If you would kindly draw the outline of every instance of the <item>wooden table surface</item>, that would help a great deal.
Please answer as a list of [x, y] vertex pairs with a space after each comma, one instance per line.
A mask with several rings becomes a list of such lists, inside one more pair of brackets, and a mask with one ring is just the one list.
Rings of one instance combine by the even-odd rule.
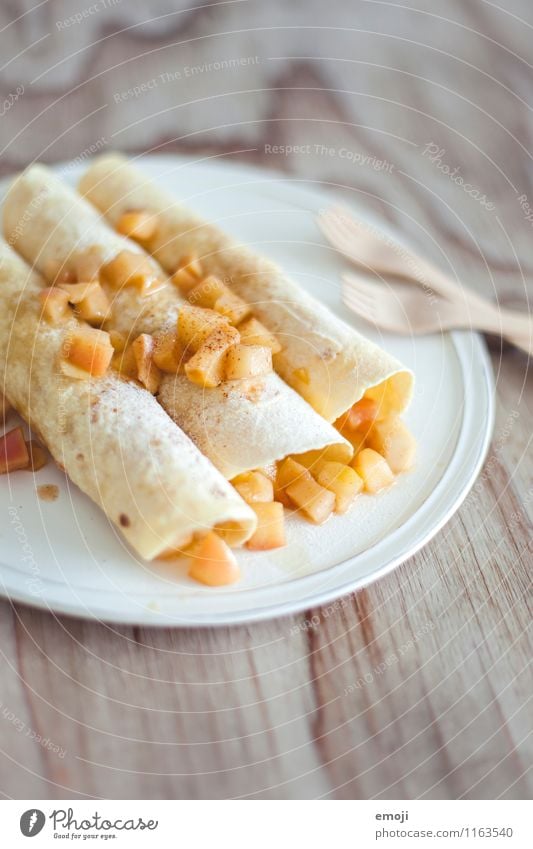
[[[523, 798], [531, 796], [531, 613], [533, 466], [530, 447], [533, 410], [532, 378], [525, 356], [490, 340], [497, 390], [497, 414], [494, 438], [483, 474], [462, 508], [429, 545], [389, 576], [332, 606], [257, 625], [216, 630], [150, 630], [77, 621], [2, 601], [0, 620], [0, 793], [12, 798], [315, 798]], [[66, 24], [67, 18], [90, 4], [50, 2], [29, 14], [25, 3], [3, 3], [0, 15], [3, 97], [25, 88], [2, 109], [1, 170], [5, 175], [35, 158], [52, 162], [116, 146], [135, 153], [150, 149], [228, 156], [324, 183], [380, 214], [418, 250], [471, 286], [526, 312], [533, 261], [532, 94], [531, 75], [533, 10], [526, 0], [510, 0], [503, 8], [483, 0], [451, 0], [436, 14], [434, 4], [384, 2], [222, 3], [181, 13], [193, 5], [162, 0], [150, 5], [151, 22], [119, 3]], [[269, 145], [309, 145], [301, 153], [276, 154]]]

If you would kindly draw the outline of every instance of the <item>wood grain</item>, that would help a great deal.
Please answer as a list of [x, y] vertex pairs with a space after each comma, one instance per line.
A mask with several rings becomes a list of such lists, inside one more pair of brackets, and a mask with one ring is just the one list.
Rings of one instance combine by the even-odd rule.
[[[333, 605], [251, 627], [201, 631], [118, 628], [60, 617], [0, 602], [0, 793], [11, 798], [527, 798], [531, 796], [531, 600], [533, 468], [531, 449], [533, 382], [525, 356], [489, 339], [497, 386], [497, 418], [493, 445], [479, 481], [456, 516], [425, 549], [385, 579]], [[57, 23], [77, 6], [51, 2], [12, 26], [6, 59], [48, 32], [50, 37], [3, 70], [4, 97], [22, 80], [25, 93], [3, 117], [1, 173], [7, 174], [36, 157], [52, 161], [81, 155], [98, 139], [133, 152], [154, 148], [233, 157], [325, 184], [350, 202], [380, 214], [418, 250], [482, 292], [527, 310], [533, 261], [533, 238], [522, 195], [533, 205], [531, 160], [532, 100], [530, 77], [532, 11], [526, 0], [513, 0], [503, 9], [487, 2], [449, 2], [439, 18], [429, 2], [410, 9], [393, 2], [230, 4], [180, 15], [185, 4], [158, 3], [157, 14], [173, 9], [168, 22], [112, 35], [127, 24], [124, 10], [69, 30], [70, 54]], [[202, 72], [171, 85], [160, 83], [150, 94], [115, 102], [114, 94], [188, 63], [257, 55], [260, 61], [231, 73]], [[268, 153], [266, 145], [310, 145], [310, 152], [285, 156]], [[478, 194], [474, 197], [449, 177], [455, 168]], [[11, 2], [0, 13], [13, 20], [23, 7]], [[345, 148], [368, 164], [351, 163], [339, 153]], [[444, 152], [432, 162], [425, 148], [431, 143]], [[315, 144], [336, 149], [333, 155], [318, 153]], [[54, 69], [59, 54], [68, 60]]]

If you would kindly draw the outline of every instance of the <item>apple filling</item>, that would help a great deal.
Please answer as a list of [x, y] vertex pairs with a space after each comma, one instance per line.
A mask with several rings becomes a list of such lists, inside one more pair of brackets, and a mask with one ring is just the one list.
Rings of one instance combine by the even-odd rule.
[[286, 542], [283, 504], [274, 500], [274, 485], [269, 473], [265, 470], [259, 469], [242, 473], [232, 480], [232, 484], [242, 497], [256, 513], [258, 520], [258, 526], [252, 537], [246, 542], [246, 547], [251, 550], [268, 550], [284, 546]]
[[116, 228], [119, 233], [142, 244], [146, 244], [155, 234], [157, 229], [157, 216], [146, 211], [142, 210], [131, 210], [123, 213], [117, 223]]
[[234, 327], [227, 317], [210, 308], [185, 304], [180, 310], [177, 325], [177, 342], [167, 335], [164, 345], [166, 351], [174, 353], [178, 350], [180, 354], [179, 361], [183, 363], [183, 369], [190, 381], [205, 388], [213, 388], [226, 381], [236, 381], [259, 377], [272, 372], [272, 351], [270, 347], [242, 343], [239, 328]]
[[114, 352], [108, 333], [91, 327], [87, 325], [80, 324], [67, 333], [63, 346], [60, 362], [60, 369], [64, 375], [78, 379], [88, 379], [92, 377], [102, 377], [106, 372], [111, 362]]

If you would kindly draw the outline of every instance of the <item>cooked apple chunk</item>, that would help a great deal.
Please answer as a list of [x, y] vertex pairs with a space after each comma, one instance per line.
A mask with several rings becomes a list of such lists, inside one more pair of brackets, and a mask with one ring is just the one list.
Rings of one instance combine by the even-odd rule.
[[277, 490], [284, 490], [295, 481], [305, 476], [307, 470], [304, 466], [297, 462], [292, 457], [288, 457], [278, 464], [276, 475], [275, 483]]
[[67, 295], [69, 303], [76, 305], [86, 298], [90, 293], [95, 291], [99, 287], [99, 283], [96, 280], [91, 282], [69, 283], [59, 283], [56, 288], [64, 291]]
[[239, 334], [236, 329], [227, 324], [214, 329], [200, 347], [187, 362], [184, 367], [185, 373], [190, 381], [205, 388], [213, 388], [219, 385], [225, 378], [225, 368], [226, 356], [239, 341]]
[[346, 513], [357, 496], [363, 488], [363, 482], [354, 469], [344, 464], [334, 461], [321, 461], [314, 477], [318, 483], [335, 494], [335, 511], [340, 514]]
[[133, 348], [133, 344], [129, 344], [122, 350], [115, 353], [112, 360], [112, 365], [123, 378], [137, 379], [138, 374], [137, 369], [137, 362]]
[[0, 474], [8, 473], [29, 467], [30, 457], [21, 426], [17, 427], [0, 437]]
[[268, 347], [237, 344], [229, 349], [225, 363], [225, 376], [226, 380], [240, 380], [263, 375], [272, 371], [272, 352]]
[[48, 455], [44, 448], [37, 442], [33, 440], [31, 440], [26, 443], [29, 456], [29, 462], [28, 469], [35, 472], [44, 467], [48, 462]]
[[250, 505], [256, 514], [258, 519], [258, 526], [251, 538], [247, 541], [246, 546], [248, 549], [257, 551], [268, 550], [284, 546], [286, 542], [283, 504], [271, 501], [272, 502], [255, 502]]
[[391, 415], [381, 421], [376, 422], [371, 429], [367, 437], [367, 445], [376, 451], [384, 457], [392, 471], [396, 474], [406, 471], [413, 467], [416, 451], [416, 443], [413, 436], [399, 416]]
[[114, 330], [110, 330], [109, 333], [111, 343], [114, 349], [115, 353], [121, 353], [126, 348], [127, 342], [126, 336], [122, 332]]
[[193, 288], [187, 292], [187, 299], [191, 305], [197, 306], [205, 308], [214, 309], [214, 305], [218, 298], [228, 291], [227, 287], [217, 276], [211, 275], [199, 282], [197, 281]]
[[43, 270], [43, 275], [47, 281], [54, 285], [61, 283], [72, 283], [76, 282], [76, 272], [65, 263], [57, 260], [50, 259], [45, 262]]
[[114, 351], [108, 333], [85, 325], [80, 325], [68, 334], [64, 344], [61, 365], [61, 370], [68, 376], [81, 378], [99, 377], [105, 374], [113, 357]]
[[219, 296], [213, 305], [213, 309], [220, 314], [227, 318], [231, 325], [236, 326], [250, 315], [251, 311], [251, 307], [242, 299], [228, 289], [227, 291]]
[[190, 290], [195, 287], [202, 276], [202, 271], [201, 264], [196, 257], [189, 255], [181, 259], [175, 272], [172, 277], [172, 281], [180, 290], [186, 296]]
[[149, 294], [164, 285], [164, 281], [159, 280], [156, 270], [148, 257], [141, 253], [127, 250], [123, 250], [116, 257], [101, 267], [101, 276], [103, 280], [118, 289], [128, 286], [135, 286], [144, 294]]
[[138, 242], [143, 243], [147, 242], [154, 236], [157, 226], [157, 216], [153, 213], [143, 210], [131, 210], [123, 213], [116, 224], [116, 228], [119, 233]]
[[155, 364], [153, 360], [154, 342], [153, 338], [148, 334], [141, 334], [136, 338], [132, 344], [132, 348], [136, 363], [137, 373], [137, 379], [151, 394], [155, 394], [158, 390], [161, 378], [161, 372]]
[[269, 347], [274, 355], [278, 353], [282, 347], [277, 338], [259, 321], [255, 317], [251, 317], [240, 323], [238, 327], [242, 344]]
[[208, 337], [215, 329], [223, 327], [229, 327], [227, 320], [211, 310], [184, 304], [180, 309], [177, 323], [178, 337], [180, 343], [188, 354], [194, 353], [201, 347]]
[[248, 471], [237, 476], [232, 480], [232, 484], [246, 502], [250, 504], [257, 502], [272, 502], [274, 498], [273, 483], [266, 475], [259, 471]]
[[335, 422], [335, 425], [339, 431], [349, 439], [353, 436], [359, 439], [367, 433], [379, 416], [379, 406], [377, 401], [367, 397], [363, 397]]
[[179, 344], [176, 331], [169, 329], [154, 334], [154, 346], [153, 357], [155, 365], [162, 371], [166, 373], [177, 374], [181, 369], [184, 363], [183, 358], [183, 352]]
[[366, 448], [357, 454], [351, 464], [353, 468], [362, 479], [364, 483], [364, 487], [366, 491], [372, 494], [376, 493], [382, 489], [391, 485], [394, 481], [394, 476], [386, 460], [377, 452], [370, 448]]
[[294, 505], [300, 509], [310, 520], [317, 524], [323, 524], [335, 509], [336, 497], [334, 493], [318, 484], [307, 470], [304, 470], [304, 474], [299, 477], [288, 486], [285, 491]]
[[335, 506], [335, 494], [329, 491], [317, 483], [307, 469], [289, 456], [283, 462], [279, 464], [275, 483], [276, 497], [279, 501], [279, 493], [285, 493], [291, 504], [301, 509], [303, 513], [315, 523], [320, 524], [328, 518]]
[[42, 314], [45, 319], [54, 325], [62, 323], [72, 316], [72, 312], [69, 306], [68, 294], [58, 287], [45, 288], [39, 292], [39, 299], [42, 305]]
[[61, 288], [66, 291], [70, 302], [76, 306], [76, 316], [92, 325], [100, 326], [109, 316], [110, 305], [107, 296], [99, 282], [95, 281], [87, 284], [82, 283], [67, 285], [62, 285]]
[[188, 573], [190, 577], [199, 582], [211, 586], [222, 586], [234, 583], [240, 578], [240, 570], [235, 557], [231, 550], [223, 540], [214, 532], [210, 532], [195, 546]]
[[292, 376], [295, 381], [306, 386], [310, 384], [310, 377], [309, 372], [307, 368], [302, 367], [294, 370]]

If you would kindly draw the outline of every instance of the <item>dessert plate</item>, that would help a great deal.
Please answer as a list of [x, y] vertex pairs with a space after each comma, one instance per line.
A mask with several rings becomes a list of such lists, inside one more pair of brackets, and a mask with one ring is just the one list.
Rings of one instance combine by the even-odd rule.
[[[383, 576], [419, 550], [444, 526], [462, 502], [478, 475], [490, 442], [494, 415], [492, 372], [482, 337], [468, 332], [405, 339], [380, 334], [359, 323], [340, 302], [340, 273], [347, 266], [324, 241], [314, 220], [317, 212], [338, 199], [300, 179], [215, 160], [198, 162], [177, 156], [142, 157], [142, 165], [150, 176], [161, 180], [184, 202], [276, 261], [327, 306], [391, 352], [416, 373], [415, 398], [404, 418], [419, 443], [416, 468], [379, 496], [361, 496], [347, 516], [333, 516], [324, 526], [314, 527], [295, 516], [287, 519], [288, 543], [285, 548], [263, 553], [238, 552], [244, 579], [232, 588], [204, 588], [186, 577], [186, 564], [145, 563], [130, 552], [103, 514], [51, 463], [36, 473], [22, 472], [0, 477], [0, 593], [11, 600], [31, 604], [53, 611], [111, 622], [163, 626], [214, 626], [248, 622], [292, 613], [336, 599]], [[74, 186], [87, 163], [57, 166], [58, 173]], [[57, 487], [57, 497], [49, 500], [50, 485]]]

